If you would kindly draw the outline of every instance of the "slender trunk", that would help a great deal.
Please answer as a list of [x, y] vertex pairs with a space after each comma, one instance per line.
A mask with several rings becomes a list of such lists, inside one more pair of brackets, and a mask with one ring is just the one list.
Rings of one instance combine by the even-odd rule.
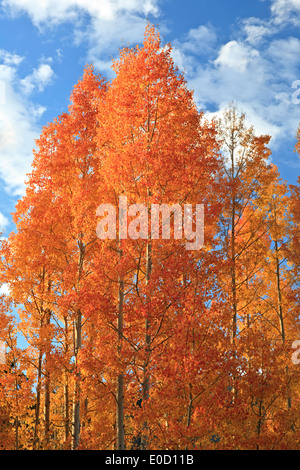
[[[116, 419], [117, 441], [117, 450], [124, 450], [125, 446], [124, 425], [124, 377], [123, 373], [118, 375], [117, 383], [116, 404]], [[122, 344], [123, 324], [123, 316], [124, 294], [124, 281], [121, 275], [119, 278], [119, 286], [118, 309], [118, 318], [117, 322], [118, 336], [118, 355], [122, 354], [121, 353]], [[119, 249], [120, 257], [122, 257], [122, 252], [121, 248]]]
[[[149, 332], [150, 328], [149, 310], [147, 305], [147, 316], [145, 322], [145, 343], [146, 351], [143, 367], [142, 399], [142, 407], [149, 398], [150, 384], [149, 369], [150, 353], [151, 337]], [[148, 101], [147, 133], [147, 151], [150, 153], [151, 146], [155, 128], [156, 126], [157, 110], [156, 108], [155, 121], [151, 130], [151, 110], [150, 101]], [[147, 241], [146, 250], [146, 287], [148, 286], [151, 274], [152, 266], [152, 248], [150, 238], [150, 236]], [[141, 438], [141, 449], [146, 449], [148, 445], [148, 440], [147, 436], [148, 432], [148, 423], [144, 422], [143, 431]], [[151, 189], [147, 186], [148, 210], [148, 215], [150, 215], [150, 203]], [[149, 93], [149, 85], [146, 92]], [[148, 172], [148, 164], [145, 171]], [[146, 305], [148, 300], [146, 297]]]
[[[190, 426], [192, 414], [193, 408], [193, 402], [192, 389], [192, 385], [190, 382], [189, 387], [190, 388], [189, 395], [189, 400], [187, 412], [187, 418], [186, 425], [188, 429]], [[185, 450], [188, 450], [188, 446], [186, 443]]]
[[[64, 379], [64, 439], [66, 443], [70, 435], [69, 434], [70, 419], [69, 414], [69, 378], [67, 369], [65, 370]], [[68, 342], [68, 323], [66, 317], [65, 320], [65, 346], [64, 350], [66, 359], [68, 356], [69, 347]]]
[[[19, 450], [19, 424], [18, 413], [15, 419], [16, 426], [15, 424], [15, 450]], [[17, 414], [19, 409], [18, 396], [18, 388], [17, 377], [15, 380], [16, 399], [16, 404]]]
[[[44, 438], [44, 445], [47, 446], [49, 441], [50, 421], [50, 372], [49, 367], [50, 345], [50, 340], [47, 340], [46, 350], [45, 373], [45, 394], [44, 413], [45, 417]], [[51, 313], [49, 309], [46, 312], [46, 325], [49, 326], [50, 324], [50, 317]]]
[[[81, 348], [82, 336], [82, 313], [80, 309], [78, 309], [75, 320], [74, 329], [74, 338], [75, 378], [73, 404], [72, 432], [72, 450], [76, 450], [79, 446], [80, 434], [80, 405], [81, 385], [80, 387], [81, 374], [78, 359], [79, 352]], [[85, 249], [85, 245], [82, 241], [83, 235], [81, 232], [78, 242], [79, 252], [78, 268], [77, 291], [79, 292], [81, 287], [81, 283], [84, 263]]]
[[[235, 240], [236, 236], [235, 231], [236, 207], [236, 200], [234, 192], [233, 188], [232, 197], [232, 202], [231, 225], [231, 278], [232, 300], [232, 341], [235, 346], [235, 342], [237, 330], [237, 304], [236, 281], [236, 253]], [[234, 184], [234, 156], [233, 151], [231, 155], [232, 165], [232, 181]]]
[[[144, 361], [143, 370], [142, 398], [142, 403], [144, 403], [149, 399], [150, 384], [149, 369], [150, 351], [151, 337], [149, 332], [150, 328], [149, 312], [148, 310], [147, 315], [148, 315], [145, 321], [145, 334], [146, 356]], [[149, 283], [152, 267], [151, 249], [151, 245], [148, 240], [146, 251], [146, 287]], [[144, 424], [144, 434], [141, 439], [141, 448], [146, 450], [148, 443], [147, 435], [148, 426], [147, 421]]]
[[80, 309], [77, 313], [77, 316], [75, 320], [75, 374], [74, 396], [73, 407], [73, 411], [72, 434], [73, 439], [72, 444], [72, 449], [75, 450], [78, 448], [80, 436], [80, 371], [78, 363], [78, 354], [81, 347], [81, 341], [82, 319], [82, 315]]
[[275, 255], [276, 265], [276, 278], [277, 298], [278, 312], [279, 318], [279, 322], [281, 337], [284, 344], [285, 341], [285, 332], [283, 315], [282, 300], [281, 286], [280, 279], [280, 272], [279, 253], [278, 242], [279, 241], [275, 240], [275, 249], [276, 257]]
[[44, 445], [47, 446], [49, 442], [50, 421], [50, 381], [49, 372], [47, 371], [45, 379], [45, 395], [44, 412], [45, 418], [44, 439]]
[[15, 433], [15, 450], [19, 450], [19, 423], [18, 416], [16, 416], [16, 424], [15, 428], [16, 426]]
[[[283, 344], [284, 344], [286, 340], [285, 333], [285, 328], [283, 314], [282, 298], [282, 294], [280, 272], [279, 250], [277, 238], [274, 243], [275, 245], [275, 249], [276, 257], [275, 255], [276, 265], [276, 282], [277, 296], [277, 300], [279, 320], [279, 324], [281, 336]], [[289, 384], [287, 386], [287, 409], [289, 410], [292, 404], [292, 400], [290, 394]], [[286, 367], [286, 373], [287, 381], [289, 382], [289, 370], [287, 365]]]
[[41, 386], [42, 366], [42, 358], [43, 354], [41, 350], [39, 353], [38, 366], [38, 372], [37, 383], [36, 396], [35, 417], [34, 431], [33, 444], [33, 450], [36, 450], [37, 446], [38, 436], [39, 421], [40, 413], [40, 408]]
[[[191, 390], [190, 391], [189, 396], [189, 400], [187, 416], [187, 424], [186, 422], [187, 427], [189, 427], [191, 422], [193, 400]], [[191, 389], [191, 385], [190, 383], [190, 387]]]
[[68, 440], [69, 436], [69, 427], [70, 423], [69, 412], [69, 392], [68, 375], [66, 371], [65, 373], [64, 393], [64, 438], [65, 442]]
[[[233, 187], [232, 192], [232, 202], [231, 225], [231, 280], [232, 302], [232, 337], [233, 357], [235, 361], [237, 357], [236, 348], [237, 322], [237, 303], [236, 280], [236, 248], [235, 244], [236, 242], [235, 223], [236, 215], [236, 201], [235, 190]], [[231, 152], [231, 176], [232, 182], [234, 185], [235, 179], [234, 149]], [[233, 375], [233, 402], [235, 401], [237, 392], [236, 387], [236, 381], [235, 366], [234, 364]]]
[[118, 376], [117, 385], [117, 397], [116, 395], [117, 403], [117, 417], [116, 421], [117, 435], [117, 450], [124, 450], [125, 448], [124, 424], [124, 378], [123, 374], [119, 374]]
[[[261, 434], [262, 418], [262, 403], [263, 403], [262, 399], [260, 399], [259, 404], [259, 417], [257, 425], [257, 434], [259, 440]], [[258, 443], [257, 442], [256, 449], [257, 450], [261, 449], [260, 448]]]

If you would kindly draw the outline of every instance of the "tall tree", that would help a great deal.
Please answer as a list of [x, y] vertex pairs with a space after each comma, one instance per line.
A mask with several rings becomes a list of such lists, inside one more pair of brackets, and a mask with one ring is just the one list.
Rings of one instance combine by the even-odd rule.
[[[151, 371], [155, 370], [154, 351], [167, 340], [171, 332], [168, 328], [169, 322], [177, 307], [180, 296], [186, 288], [170, 275], [172, 267], [177, 270], [176, 259], [183, 273], [185, 259], [190, 264], [197, 263], [197, 256], [193, 257], [185, 248], [186, 234], [177, 240], [159, 240], [160, 235], [153, 237], [151, 231], [151, 221], [153, 217], [153, 208], [165, 203], [167, 210], [177, 205], [183, 215], [184, 205], [208, 204], [213, 193], [219, 185], [218, 173], [219, 165], [214, 127], [204, 120], [203, 113], [197, 110], [192, 92], [188, 90], [184, 77], [179, 74], [171, 58], [171, 45], [162, 47], [159, 35], [154, 28], [147, 26], [143, 46], [132, 49], [125, 48], [120, 54], [120, 59], [114, 62], [115, 78], [108, 89], [105, 104], [100, 111], [100, 122], [98, 132], [98, 153], [102, 163], [101, 173], [107, 188], [105, 202], [116, 204], [122, 196], [132, 208], [128, 213], [128, 238], [122, 240], [122, 265], [128, 267], [123, 278], [125, 288], [123, 316], [124, 320], [122, 338], [132, 348], [126, 364], [135, 371], [137, 384], [135, 401], [139, 401], [140, 406], [135, 407], [135, 414], [141, 410], [139, 435], [142, 449], [150, 446], [150, 416], [149, 401], [154, 384]], [[215, 207], [212, 203], [206, 214], [207, 234], [215, 222]], [[176, 213], [172, 214], [172, 236], [176, 235]], [[118, 257], [118, 243], [114, 241], [110, 244]], [[198, 238], [194, 244], [197, 251], [201, 248]], [[124, 355], [119, 367], [124, 370]], [[119, 230], [116, 238], [122, 238], [123, 234]], [[118, 412], [125, 413], [119, 406]]]

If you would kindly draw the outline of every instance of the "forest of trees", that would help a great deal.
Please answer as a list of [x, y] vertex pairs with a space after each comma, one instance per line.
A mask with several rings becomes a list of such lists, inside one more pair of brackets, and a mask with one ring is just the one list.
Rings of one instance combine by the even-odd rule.
[[[44, 127], [36, 144], [31, 173], [27, 176], [26, 193], [17, 203], [13, 218], [17, 230], [1, 240], [0, 284], [9, 286], [9, 295], [0, 297], [0, 339], [6, 347], [5, 363], [0, 364], [0, 450], [124, 449], [225, 450], [282, 450], [300, 448], [300, 365], [292, 361], [293, 343], [299, 339], [299, 256], [300, 185], [289, 185], [281, 179], [277, 166], [270, 162], [269, 136], [257, 136], [237, 107], [230, 103], [220, 119], [209, 120], [197, 107], [185, 80], [173, 63], [171, 45], [162, 45], [156, 29], [148, 24], [142, 47], [121, 49], [119, 60], [113, 62], [114, 78], [109, 81], [96, 73], [91, 65], [86, 66], [82, 77], [73, 90], [68, 111]], [[170, 238], [97, 238], [96, 227], [101, 219], [96, 211], [100, 204], [111, 204], [118, 210], [119, 196], [126, 196], [129, 204], [145, 204], [149, 210], [152, 204], [204, 204], [204, 246], [197, 250], [186, 250], [186, 239], [176, 239], [172, 223]], [[296, 152], [300, 153], [300, 129], [295, 131]], [[20, 336], [27, 346], [19, 347]]]

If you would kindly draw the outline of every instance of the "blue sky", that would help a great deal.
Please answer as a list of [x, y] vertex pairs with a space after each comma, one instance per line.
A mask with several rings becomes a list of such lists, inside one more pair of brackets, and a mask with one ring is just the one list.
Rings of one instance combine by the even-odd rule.
[[220, 112], [230, 101], [235, 101], [259, 134], [271, 134], [272, 161], [277, 164], [282, 178], [294, 185], [299, 174], [300, 160], [294, 152], [295, 136], [300, 118], [300, 0], [105, 0], [0, 0], [0, 227], [5, 229], [5, 236], [14, 228], [10, 217], [16, 202], [24, 191], [24, 179], [30, 168], [35, 139], [39, 136], [42, 127], [67, 109], [72, 88], [81, 76], [85, 63], [93, 63], [101, 75], [112, 78], [111, 59], [117, 57], [121, 45], [135, 45], [142, 42], [147, 19], [159, 27], [163, 40], [173, 44], [173, 58], [180, 69], [185, 70], [188, 86], [194, 89], [196, 103], [210, 116]]

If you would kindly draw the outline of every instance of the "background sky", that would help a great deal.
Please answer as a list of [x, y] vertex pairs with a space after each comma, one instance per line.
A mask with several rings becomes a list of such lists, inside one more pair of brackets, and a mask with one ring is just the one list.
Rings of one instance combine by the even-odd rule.
[[300, 160], [294, 151], [295, 138], [300, 119], [300, 0], [81, 0], [0, 0], [0, 229], [5, 229], [4, 236], [14, 229], [11, 216], [17, 200], [24, 192], [24, 182], [33, 158], [32, 150], [43, 126], [67, 109], [72, 88], [81, 77], [86, 63], [93, 63], [97, 71], [107, 78], [112, 78], [111, 59], [117, 57], [123, 44], [133, 46], [142, 42], [147, 20], [156, 25], [161, 33], [163, 42], [172, 42], [174, 60], [180, 69], [185, 71], [188, 86], [194, 90], [196, 103], [210, 116], [219, 112], [232, 101], [236, 102], [258, 134], [271, 134], [272, 161], [278, 166], [282, 178], [293, 185], [299, 176]]

